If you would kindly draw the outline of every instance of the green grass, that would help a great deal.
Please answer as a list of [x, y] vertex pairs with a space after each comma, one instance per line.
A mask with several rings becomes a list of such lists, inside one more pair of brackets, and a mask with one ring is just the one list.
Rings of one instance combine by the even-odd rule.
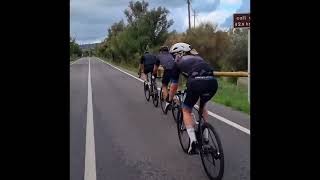
[[[243, 87], [239, 87], [234, 83], [230, 81], [224, 80], [221, 78], [217, 78], [218, 80], [218, 86], [219, 84], [218, 90], [216, 94], [211, 100], [213, 102], [227, 106], [232, 108], [233, 109], [237, 110], [250, 114], [250, 105], [248, 101], [248, 96], [247, 88]], [[134, 67], [131, 65], [115, 63], [110, 60], [102, 58], [99, 58], [109, 63], [119, 67], [121, 69], [135, 76], [137, 76], [138, 68]], [[182, 89], [184, 89], [186, 80], [185, 78], [181, 78], [179, 84], [182, 85]]]
[[235, 86], [237, 85], [225, 80], [223, 80], [220, 78], [218, 78], [218, 82], [219, 86], [218, 90], [216, 94], [211, 100], [217, 103], [223, 104], [237, 110], [245, 112], [249, 114], [250, 114], [250, 105], [248, 101], [248, 95], [247, 88]]

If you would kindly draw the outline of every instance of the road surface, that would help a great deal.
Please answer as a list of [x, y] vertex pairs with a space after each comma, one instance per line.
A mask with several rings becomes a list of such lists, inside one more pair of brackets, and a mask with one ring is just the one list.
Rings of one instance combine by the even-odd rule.
[[[184, 153], [180, 146], [174, 121], [171, 114], [163, 115], [160, 107], [155, 108], [152, 103], [145, 100], [142, 86], [142, 82], [122, 72], [94, 57], [80, 59], [70, 65], [70, 180], [96, 180], [119, 179], [123, 180], [148, 179], [193, 180], [208, 179], [202, 166], [200, 156], [190, 156]], [[250, 116], [223, 106], [215, 104], [210, 104], [207, 109], [220, 117], [210, 116], [209, 122], [214, 126], [220, 135], [225, 155], [225, 165], [224, 180], [250, 180]]]

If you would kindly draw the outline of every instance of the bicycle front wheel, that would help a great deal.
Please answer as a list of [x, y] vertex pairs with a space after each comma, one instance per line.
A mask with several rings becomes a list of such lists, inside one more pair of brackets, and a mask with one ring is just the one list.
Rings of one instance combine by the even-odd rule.
[[[206, 122], [205, 121], [201, 128], [202, 135], [200, 137], [201, 142], [202, 146], [201, 145], [200, 153], [202, 164], [207, 175], [211, 180], [221, 180], [223, 176], [224, 170], [224, 155], [221, 142], [217, 132], [215, 130], [212, 125]], [[208, 131], [208, 137], [205, 138], [203, 133], [206, 128]]]

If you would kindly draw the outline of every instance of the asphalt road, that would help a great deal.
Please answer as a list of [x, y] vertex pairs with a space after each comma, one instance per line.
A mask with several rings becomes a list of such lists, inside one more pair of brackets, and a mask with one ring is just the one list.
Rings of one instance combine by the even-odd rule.
[[[129, 180], [142, 179], [181, 179], [185, 180], [198, 179], [208, 179], [202, 166], [200, 156], [190, 156], [184, 153], [180, 146], [174, 121], [171, 114], [163, 115], [160, 106], [156, 109], [152, 103], [145, 100], [143, 92], [143, 83], [93, 57], [81, 59], [70, 65], [70, 180], [96, 179], [100, 180], [113, 179]], [[209, 122], [215, 127], [220, 136], [225, 154], [225, 165], [224, 180], [235, 180], [250, 179], [250, 133], [246, 133], [231, 125], [214, 117], [210, 116]], [[209, 110], [245, 128], [250, 130], [250, 117], [245, 114], [217, 104], [209, 104]], [[88, 104], [88, 93], [92, 92], [92, 106]], [[91, 87], [88, 88], [89, 61], [90, 65]], [[95, 175], [85, 179], [85, 171]], [[92, 118], [88, 118], [88, 109], [91, 109]], [[89, 122], [93, 122], [93, 128], [86, 127]], [[91, 138], [94, 143], [85, 143]], [[95, 167], [89, 164], [91, 162], [95, 163]]]

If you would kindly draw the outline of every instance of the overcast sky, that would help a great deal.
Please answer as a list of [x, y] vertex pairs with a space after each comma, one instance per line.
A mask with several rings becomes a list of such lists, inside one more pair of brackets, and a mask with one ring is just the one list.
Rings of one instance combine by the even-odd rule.
[[[125, 20], [124, 10], [127, 8], [130, 0], [70, 0], [70, 35], [76, 38], [77, 42], [81, 44], [101, 42], [107, 35], [107, 30], [112, 24], [121, 20], [121, 19]], [[219, 28], [228, 28], [232, 26], [232, 15], [236, 12], [241, 12], [245, 13], [250, 12], [250, 0], [191, 0], [191, 8], [196, 10], [197, 15], [196, 20], [196, 26], [201, 22], [205, 22], [207, 21], [218, 24]], [[188, 27], [188, 13], [186, 0], [146, 0], [149, 4], [149, 9], [160, 6], [166, 7], [170, 11], [169, 18], [174, 20], [174, 23], [169, 30], [175, 30], [179, 32], [185, 31]], [[193, 27], [193, 16], [191, 16], [191, 23]]]

